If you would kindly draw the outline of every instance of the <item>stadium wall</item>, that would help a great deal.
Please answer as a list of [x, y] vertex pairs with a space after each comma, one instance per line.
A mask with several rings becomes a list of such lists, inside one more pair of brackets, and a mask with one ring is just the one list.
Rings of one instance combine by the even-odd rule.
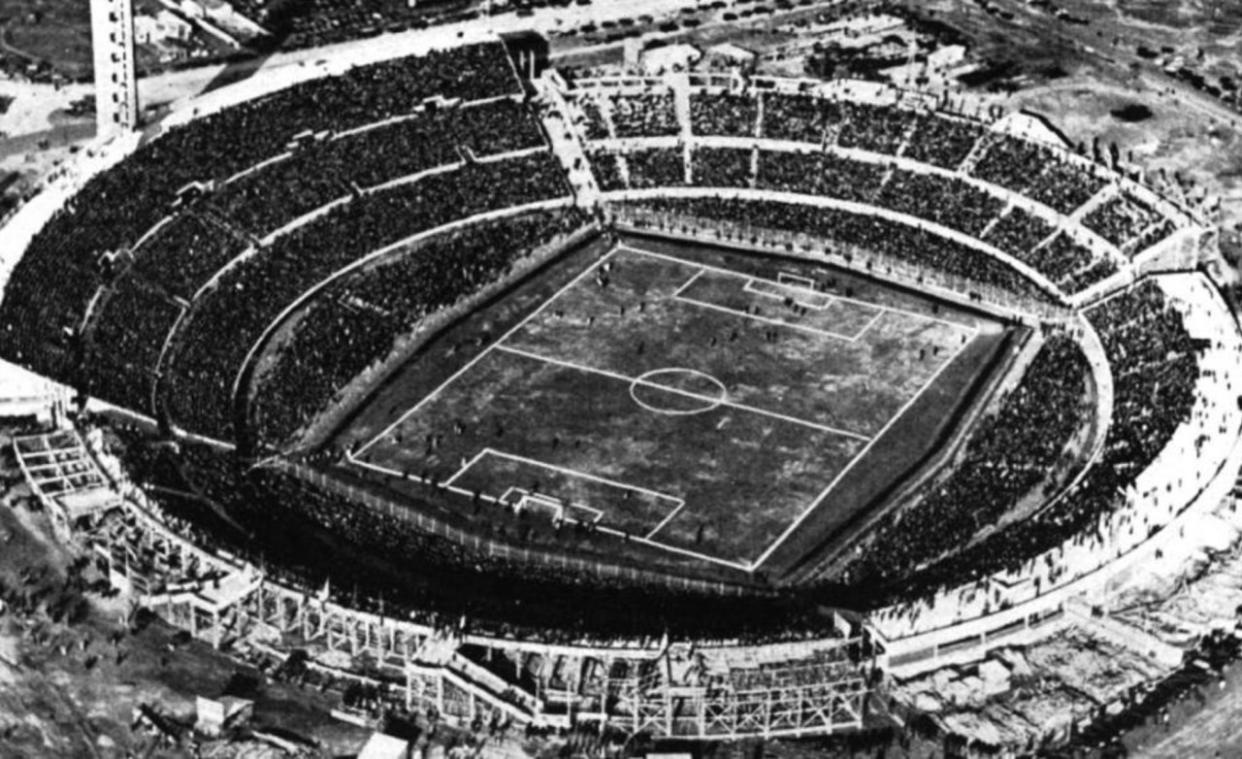
[[[894, 675], [903, 678], [948, 665], [977, 661], [991, 649], [1014, 639], [1028, 642], [1048, 634], [1031, 632], [1034, 622], [1060, 617], [1070, 599], [1107, 592], [1114, 580], [1173, 545], [1186, 525], [1210, 512], [1229, 497], [1242, 462], [1242, 419], [1233, 389], [1238, 383], [1237, 357], [1242, 351], [1242, 334], [1220, 295], [1202, 274], [1179, 274], [1161, 280], [1162, 287], [1175, 297], [1207, 292], [1205, 308], [1187, 316], [1187, 327], [1195, 338], [1214, 334], [1201, 374], [1193, 418], [1222, 427], [1220, 445], [1206, 449], [1213, 458], [1205, 480], [1184, 481], [1186, 447], [1194, 448], [1199, 431], [1194, 423], [1183, 423], [1153, 464], [1140, 474], [1124, 506], [1105, 519], [1098, 532], [1104, 536], [1102, 545], [1077, 544], [1080, 535], [1026, 563], [1026, 572], [998, 574], [941, 594], [930, 604], [912, 604], [881, 609], [868, 618], [873, 633], [886, 647], [885, 667]], [[1037, 569], [1060, 564], [1067, 566], [1061, 582], [1036, 576]], [[987, 605], [990, 597], [998, 597], [1002, 610], [989, 613]], [[1129, 529], [1128, 520], [1152, 525], [1146, 531]], [[1151, 493], [1173, 493], [1166, 503], [1150, 497]], [[1188, 498], [1179, 501], [1180, 494], [1197, 485]]]
[[[666, 215], [625, 206], [624, 202], [665, 197], [692, 198], [734, 198], [746, 200], [776, 200], [791, 203], [841, 209], [862, 215], [880, 216], [939, 234], [943, 228], [920, 219], [884, 211], [868, 205], [812, 196], [756, 190], [704, 188], [667, 188], [652, 190], [630, 190], [604, 194], [620, 228], [645, 234], [654, 229], [670, 237], [752, 251], [757, 248], [825, 263], [862, 274], [887, 278], [904, 285], [927, 290], [936, 297], [969, 308], [978, 309], [998, 318], [1018, 321], [1033, 327], [1040, 320], [1062, 322], [1070, 318], [1068, 311], [1045, 302], [1040, 302], [911, 265], [908, 261], [891, 260], [858, 246], [848, 249], [859, 256], [857, 261], [827, 249], [823, 240], [747, 224], [687, 218], [679, 215]], [[973, 247], [988, 255], [990, 247], [969, 238]], [[961, 295], [963, 291], [981, 293], [981, 300]]]

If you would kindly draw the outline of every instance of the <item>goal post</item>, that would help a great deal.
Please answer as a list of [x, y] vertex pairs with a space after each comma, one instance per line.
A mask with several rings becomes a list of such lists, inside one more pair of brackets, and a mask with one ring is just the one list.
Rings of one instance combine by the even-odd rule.
[[562, 500], [552, 496], [537, 493], [521, 492], [514, 505], [515, 510], [520, 513], [528, 510], [535, 514], [547, 516], [552, 522], [559, 522], [565, 520], [565, 505]]

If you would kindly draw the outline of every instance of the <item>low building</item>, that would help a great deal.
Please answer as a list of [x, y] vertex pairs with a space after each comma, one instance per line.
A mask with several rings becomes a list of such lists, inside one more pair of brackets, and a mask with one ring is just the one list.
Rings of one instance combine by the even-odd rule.
[[640, 58], [640, 66], [645, 73], [652, 74], [667, 72], [687, 70], [703, 56], [702, 51], [693, 45], [682, 43], [651, 48], [643, 51]]
[[253, 714], [253, 702], [249, 700], [230, 696], [225, 696], [218, 699], [211, 699], [200, 696], [196, 698], [196, 715], [195, 730], [205, 735], [212, 736], [218, 735], [226, 729], [243, 723], [249, 720]]
[[754, 52], [730, 42], [726, 42], [709, 47], [705, 53], [709, 62], [723, 65], [744, 66], [753, 63], [757, 56]]
[[191, 24], [169, 10], [162, 10], [154, 16], [146, 15], [139, 15], [134, 17], [134, 28], [135, 40], [140, 44], [158, 44], [167, 40], [185, 41], [191, 36], [193, 29]]
[[411, 759], [411, 748], [409, 742], [383, 733], [376, 732], [372, 734], [357, 756], [357, 759]]

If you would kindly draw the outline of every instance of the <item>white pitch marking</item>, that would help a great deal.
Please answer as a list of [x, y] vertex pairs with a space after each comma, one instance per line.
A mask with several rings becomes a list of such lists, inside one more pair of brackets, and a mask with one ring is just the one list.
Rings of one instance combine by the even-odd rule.
[[[700, 267], [701, 269], [738, 277], [746, 277], [757, 280], [765, 281], [780, 285], [781, 283], [759, 277], [751, 277], [731, 269], [690, 261], [666, 254], [635, 247], [628, 243], [619, 244], [614, 252], [622, 250], [636, 254]], [[972, 329], [967, 325], [895, 307], [871, 303], [835, 294], [831, 296], [841, 302], [850, 303], [870, 309], [879, 309], [949, 326], [960, 329]]]
[[814, 287], [814, 282], [811, 278], [785, 271], [780, 271], [777, 275], [777, 282], [788, 287], [797, 287], [819, 293]]
[[675, 299], [680, 299], [683, 292], [689, 288], [701, 277], [705, 270], [700, 267], [694, 274], [673, 293], [671, 297]]
[[629, 490], [646, 494], [661, 499], [672, 501], [679, 505], [685, 504], [683, 499], [662, 492], [640, 487], [601, 477], [577, 470], [547, 463], [539, 460], [508, 453], [489, 448], [485, 451], [501, 458], [505, 458], [538, 467], [544, 468], [575, 477], [602, 483], [623, 490]]
[[482, 360], [504, 341], [524, 327], [527, 323], [540, 314], [563, 294], [594, 273], [605, 262], [614, 256], [617, 249], [614, 249], [589, 266], [523, 319], [502, 335], [482, 352], [468, 362], [407, 411], [358, 450], [356, 455], [361, 455], [378, 441], [402, 424], [408, 417], [415, 413], [424, 405], [437, 396], [446, 388]]
[[851, 342], [855, 342], [863, 337], [879, 320], [881, 318], [885, 315], [885, 311], [880, 311], [871, 318], [865, 326], [861, 329], [851, 338]]
[[765, 551], [762, 555], [751, 564], [752, 568], [759, 567], [801, 524], [819, 505], [842, 478], [867, 454], [870, 449], [906, 412], [926, 391], [946, 368], [955, 362], [958, 357], [973, 340], [979, 331], [976, 327], [971, 339], [962, 343], [951, 357], [940, 365], [924, 384], [886, 423], [825, 487], [808, 506]]
[[749, 314], [744, 311], [686, 296], [675, 296], [674, 300], [694, 306], [732, 315], [743, 318], [789, 329], [848, 342], [854, 342], [855, 338], [838, 333], [755, 314]]
[[597, 374], [633, 384], [644, 385], [679, 395], [732, 408], [843, 436], [865, 441], [870, 439], [861, 434], [774, 412], [739, 403], [726, 399], [711, 398], [678, 388], [662, 385], [608, 370], [579, 364], [550, 357], [501, 344], [496, 349], [547, 363], [584, 372]]
[[447, 486], [452, 484], [491, 449], [485, 447], [469, 460], [465, 463], [447, 480], [443, 484]]
[[[768, 299], [782, 301], [786, 298], [792, 299], [796, 305], [809, 309], [821, 312], [830, 307], [837, 298], [830, 294], [817, 291], [801, 286], [782, 283], [776, 283], [778, 287], [787, 291], [792, 290], [805, 290], [808, 295], [817, 295], [824, 299], [823, 303], [817, 305], [803, 300], [799, 300], [799, 294], [787, 292], [783, 295], [756, 288], [756, 283], [773, 284], [770, 280], [748, 276], [746, 276], [743, 291]], [[741, 274], [737, 278], [743, 278]]]
[[685, 504], [684, 502], [678, 506], [667, 514], [644, 538], [649, 540], [664, 527], [670, 522], [683, 510]]

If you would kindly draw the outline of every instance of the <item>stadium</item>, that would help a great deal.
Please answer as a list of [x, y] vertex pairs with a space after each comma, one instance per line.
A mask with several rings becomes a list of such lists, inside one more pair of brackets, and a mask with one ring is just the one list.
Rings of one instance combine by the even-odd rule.
[[[871, 82], [696, 73], [568, 78], [550, 68], [534, 76], [528, 39], [490, 39], [366, 62], [329, 60], [284, 79], [223, 88], [189, 102], [148, 135], [134, 134], [81, 157], [78, 171], [31, 200], [9, 223], [0, 271], [0, 356], [72, 390], [77, 427], [17, 440], [18, 462], [62, 528], [147, 606], [218, 647], [260, 638], [256, 659], [310, 650], [324, 677], [358, 677], [402, 705], [455, 720], [571, 730], [590, 724], [661, 737], [712, 739], [826, 734], [863, 727], [875, 683], [982, 658], [990, 648], [1048, 637], [1071, 622], [1084, 595], [1117, 583], [1232, 490], [1239, 462], [1239, 325], [1202, 264], [1212, 256], [1216, 232], [1194, 209], [1157, 192], [1119, 161], [1069, 148], [1042, 120], [1025, 113], [970, 114], [939, 97]], [[119, 486], [123, 499], [95, 498], [103, 481]]]

